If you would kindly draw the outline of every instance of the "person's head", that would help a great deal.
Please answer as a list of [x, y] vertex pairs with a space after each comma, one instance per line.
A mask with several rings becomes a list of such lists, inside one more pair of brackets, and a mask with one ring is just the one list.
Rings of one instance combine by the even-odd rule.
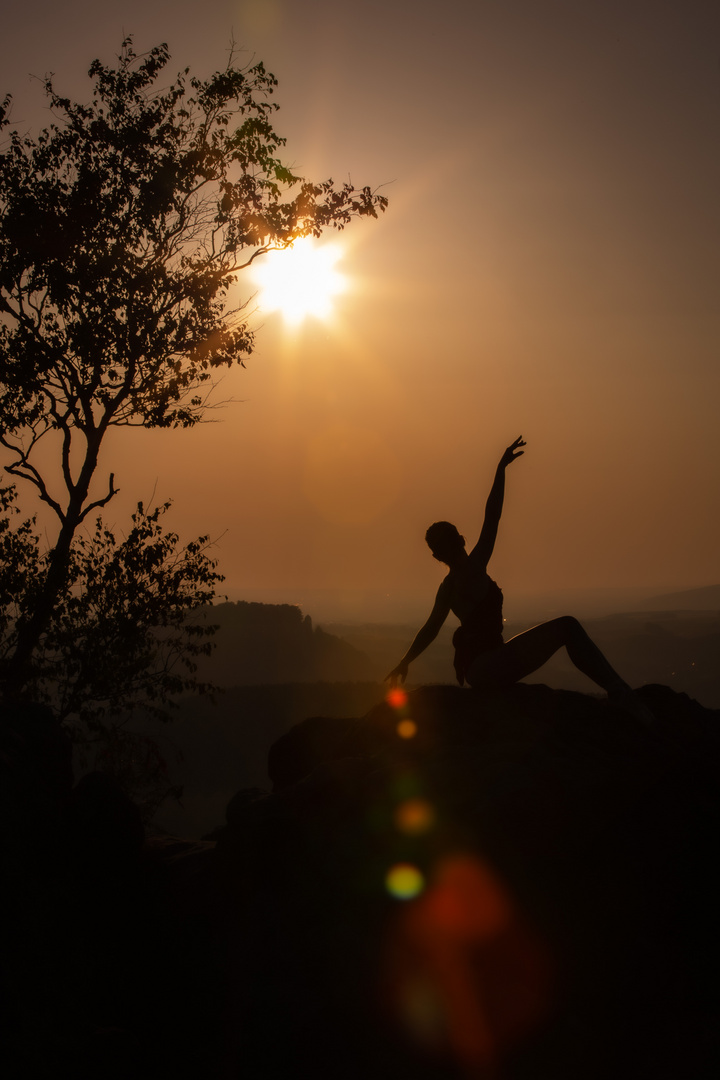
[[434, 558], [449, 565], [457, 554], [465, 548], [465, 539], [458, 531], [456, 526], [446, 521], [434, 522], [427, 530], [425, 538]]

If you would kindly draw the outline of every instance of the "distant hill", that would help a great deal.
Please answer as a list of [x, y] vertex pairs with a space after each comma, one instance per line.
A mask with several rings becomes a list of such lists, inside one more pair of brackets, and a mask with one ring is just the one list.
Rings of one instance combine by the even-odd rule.
[[218, 627], [214, 637], [215, 647], [210, 657], [200, 659], [198, 663], [198, 677], [224, 687], [286, 683], [367, 681], [370, 677], [371, 665], [369, 659], [359, 650], [338, 637], [313, 626], [311, 618], [294, 605], [287, 604], [277, 605], [241, 601], [220, 604], [204, 610], [201, 617]]
[[684, 610], [705, 610], [720, 611], [720, 583], [702, 587], [659, 595], [644, 601], [643, 606], [645, 610], [679, 611]]

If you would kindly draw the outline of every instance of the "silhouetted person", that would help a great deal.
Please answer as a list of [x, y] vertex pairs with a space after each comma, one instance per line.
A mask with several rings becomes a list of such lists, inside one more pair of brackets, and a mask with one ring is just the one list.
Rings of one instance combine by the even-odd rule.
[[506, 467], [525, 452], [519, 448], [526, 445], [521, 436], [502, 454], [486, 505], [484, 521], [479, 540], [470, 553], [466, 550], [464, 538], [452, 523], [441, 521], [433, 524], [427, 529], [426, 540], [434, 558], [448, 565], [449, 571], [439, 587], [432, 612], [400, 662], [387, 676], [393, 685], [406, 679], [409, 664], [434, 640], [451, 610], [461, 622], [453, 637], [456, 676], [461, 686], [466, 681], [472, 688], [499, 689], [509, 686], [540, 668], [563, 645], [574, 665], [605, 691], [616, 703], [647, 723], [652, 722], [652, 715], [613, 668], [577, 620], [571, 616], [563, 616], [535, 626], [503, 642], [502, 591], [487, 573], [487, 566], [493, 552], [503, 505]]

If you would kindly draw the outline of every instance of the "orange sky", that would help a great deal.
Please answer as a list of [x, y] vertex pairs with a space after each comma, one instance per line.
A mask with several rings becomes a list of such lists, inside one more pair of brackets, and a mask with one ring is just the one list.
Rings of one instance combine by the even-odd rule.
[[357, 222], [342, 235], [350, 287], [328, 322], [309, 321], [290, 334], [278, 314], [257, 315], [263, 325], [248, 370], [228, 375], [217, 397], [241, 399], [192, 432], [121, 432], [106, 452], [104, 474], [113, 469], [122, 491], [107, 513], [120, 529], [137, 498], [176, 499], [172, 523], [185, 535], [213, 534], [231, 597], [302, 599], [303, 589], [433, 591], [442, 572], [423, 546], [424, 529], [433, 519], [451, 519], [474, 541], [497, 458], [506, 444], [522, 432], [528, 452], [509, 472], [506, 509], [491, 570], [508, 593], [611, 586], [685, 587], [718, 582], [719, 396], [720, 69], [717, 57], [720, 10], [716, 4], [521, 0], [350, 3], [345, 0], [254, 0], [250, 3], [126, 2], [110, 13], [105, 6], [71, 0], [63, 6], [29, 2], [6, 23], [0, 50], [1, 90], [15, 92], [15, 123], [36, 123], [41, 91], [26, 76], [54, 71], [57, 88], [83, 98], [89, 86], [82, 74], [96, 54], [109, 61], [128, 31], [140, 50], [167, 39], [176, 69], [189, 64], [199, 75], [223, 64], [230, 35], [278, 76], [276, 128], [288, 137], [286, 159], [312, 179], [388, 185], [389, 211], [379, 222]]

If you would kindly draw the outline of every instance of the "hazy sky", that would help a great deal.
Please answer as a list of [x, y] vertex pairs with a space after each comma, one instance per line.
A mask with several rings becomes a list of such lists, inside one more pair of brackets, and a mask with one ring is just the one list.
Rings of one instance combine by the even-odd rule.
[[583, 586], [693, 586], [719, 581], [720, 315], [720, 6], [711, 2], [524, 0], [367, 1], [291, 0], [89, 3], [27, 2], [3, 18], [0, 91], [14, 91], [17, 126], [47, 122], [39, 86], [27, 77], [54, 71], [57, 89], [82, 98], [90, 95], [85, 72], [94, 56], [110, 61], [128, 32], [140, 51], [167, 40], [174, 70], [188, 65], [200, 75], [224, 64], [230, 38], [278, 76], [276, 128], [287, 136], [286, 159], [305, 175], [384, 187], [391, 204], [381, 221], [354, 223], [343, 235], [343, 271], [352, 282], [330, 321], [309, 321], [290, 333], [278, 314], [257, 315], [263, 326], [247, 371], [227, 376], [218, 397], [242, 399], [215, 416], [220, 422], [181, 433], [123, 433], [106, 452], [104, 474], [113, 469], [122, 491], [107, 513], [120, 529], [137, 498], [176, 499], [172, 522], [188, 537], [204, 531], [220, 538], [217, 549], [231, 594], [323, 588], [433, 589], [443, 573], [424, 548], [423, 531], [433, 519], [450, 519], [474, 542], [497, 459], [506, 443], [523, 433], [527, 454], [509, 470], [505, 513], [491, 570], [508, 593]]

